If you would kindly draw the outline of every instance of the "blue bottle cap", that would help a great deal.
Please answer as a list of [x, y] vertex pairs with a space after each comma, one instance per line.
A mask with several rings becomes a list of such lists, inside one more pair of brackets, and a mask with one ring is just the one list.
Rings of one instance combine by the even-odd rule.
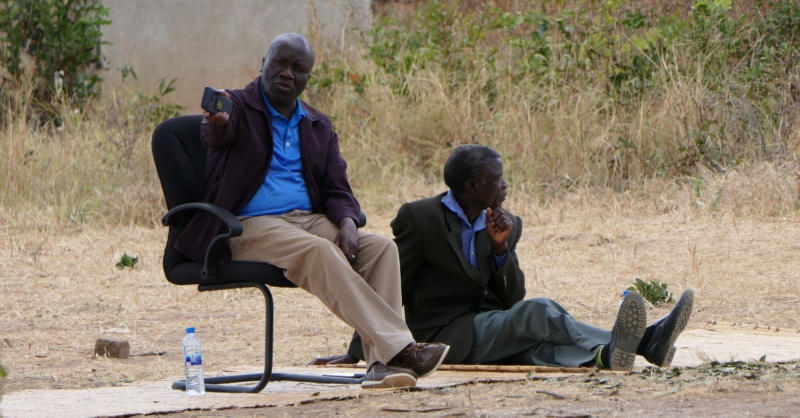
[[195, 328], [194, 327], [190, 327], [186, 328], [186, 334], [191, 334], [195, 333]]

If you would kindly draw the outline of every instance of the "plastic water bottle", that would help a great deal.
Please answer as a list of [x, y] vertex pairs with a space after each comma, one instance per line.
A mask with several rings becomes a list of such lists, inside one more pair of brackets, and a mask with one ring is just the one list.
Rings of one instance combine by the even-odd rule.
[[185, 361], [186, 385], [186, 393], [191, 396], [200, 396], [205, 394], [205, 388], [203, 376], [203, 370], [200, 339], [196, 336], [194, 327], [190, 327], [186, 329], [186, 335], [183, 341], [183, 348]]

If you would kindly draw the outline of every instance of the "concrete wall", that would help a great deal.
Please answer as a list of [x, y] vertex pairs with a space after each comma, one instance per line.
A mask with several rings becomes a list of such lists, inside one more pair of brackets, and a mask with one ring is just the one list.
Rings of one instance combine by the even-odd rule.
[[342, 35], [342, 28], [367, 28], [371, 22], [370, 0], [101, 0], [109, 8], [112, 24], [103, 28], [104, 40], [113, 44], [102, 46], [109, 70], [105, 75], [107, 85], [120, 82], [121, 76], [117, 68], [126, 65], [132, 67], [139, 77], [139, 89], [146, 92], [155, 91], [159, 80], [177, 78], [177, 90], [170, 96], [186, 108], [184, 113], [200, 113], [199, 104], [204, 87], [208, 85], [217, 88], [241, 88], [260, 73], [261, 60], [271, 40], [283, 32], [308, 32], [309, 22], [315, 22], [323, 35], [337, 39]]

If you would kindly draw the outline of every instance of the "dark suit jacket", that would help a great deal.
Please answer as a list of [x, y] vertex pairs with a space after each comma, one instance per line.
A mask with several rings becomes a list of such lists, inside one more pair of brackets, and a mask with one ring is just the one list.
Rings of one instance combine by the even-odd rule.
[[[452, 364], [462, 362], [470, 352], [474, 333], [472, 323], [474, 317], [479, 313], [495, 310], [507, 310], [525, 297], [524, 273], [520, 270], [515, 248], [522, 234], [522, 223], [520, 218], [506, 211], [513, 224], [508, 240], [509, 254], [505, 265], [497, 272], [494, 268], [492, 250], [487, 231], [482, 229], [476, 236], [476, 247], [479, 269], [475, 269], [463, 255], [460, 219], [441, 203], [444, 193], [437, 196], [404, 204], [391, 224], [399, 252], [401, 268], [403, 301], [406, 321], [416, 341], [421, 342], [441, 342], [452, 346], [444, 362]], [[363, 359], [360, 339], [354, 339], [348, 351], [351, 355]]]
[[[204, 202], [216, 204], [234, 213], [246, 205], [253, 197], [265, 179], [273, 156], [273, 138], [271, 118], [260, 91], [260, 78], [256, 78], [242, 90], [229, 90], [233, 106], [229, 122], [221, 127], [206, 121], [201, 126], [202, 141], [208, 149], [206, 168], [206, 194]], [[321, 213], [337, 225], [344, 217], [351, 217], [358, 223], [360, 206], [353, 194], [346, 173], [347, 165], [339, 152], [338, 139], [327, 116], [306, 104], [302, 104], [308, 115], [300, 121], [299, 132], [303, 173], [314, 210]], [[198, 262], [202, 262], [207, 248], [213, 238], [223, 232], [226, 228], [223, 222], [216, 217], [204, 211], [198, 211], [176, 242], [175, 249]], [[219, 260], [223, 262], [230, 258], [229, 252]]]

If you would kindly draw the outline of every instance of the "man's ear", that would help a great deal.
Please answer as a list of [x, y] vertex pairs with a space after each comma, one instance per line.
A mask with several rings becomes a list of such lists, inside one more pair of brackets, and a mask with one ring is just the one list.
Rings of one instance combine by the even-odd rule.
[[464, 188], [464, 194], [469, 197], [473, 197], [477, 195], [477, 184], [475, 180], [469, 180], [465, 181]]

